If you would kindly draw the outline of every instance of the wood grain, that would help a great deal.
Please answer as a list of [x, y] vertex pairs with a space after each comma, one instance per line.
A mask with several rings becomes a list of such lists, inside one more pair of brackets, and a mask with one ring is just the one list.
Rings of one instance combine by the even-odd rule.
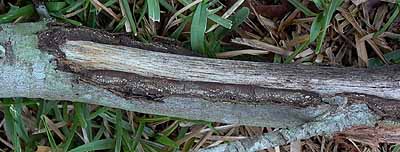
[[186, 56], [142, 50], [142, 49], [111, 45], [100, 44], [86, 41], [68, 41], [61, 47], [61, 51], [65, 54], [65, 60], [81, 69], [88, 70], [109, 70], [135, 74], [143, 77], [173, 80], [177, 81], [198, 82], [239, 85], [248, 85], [272, 89], [279, 89], [297, 91], [304, 91], [317, 94], [322, 97], [331, 96], [342, 93], [349, 93], [369, 95], [387, 99], [400, 100], [400, 66], [393, 66], [376, 69], [342, 68], [323, 66], [313, 66], [291, 65], [275, 64], [254, 62], [214, 59]]

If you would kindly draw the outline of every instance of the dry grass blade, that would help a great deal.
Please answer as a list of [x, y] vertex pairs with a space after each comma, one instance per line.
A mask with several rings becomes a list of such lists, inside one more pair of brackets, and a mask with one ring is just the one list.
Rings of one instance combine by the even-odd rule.
[[[54, 127], [59, 128], [66, 126], [68, 124], [65, 122], [57, 122], [59, 123], [55, 123], [54, 126]], [[45, 128], [41, 129], [40, 129], [32, 133], [34, 135], [44, 133], [46, 132]]]
[[280, 152], [280, 147], [278, 146], [274, 148], [275, 152]]
[[259, 50], [249, 49], [244, 49], [246, 50], [228, 51], [230, 52], [217, 53], [216, 56], [218, 58], [229, 58], [233, 57], [247, 54], [248, 55], [257, 55], [268, 54], [271, 52], [264, 50]]
[[[215, 142], [207, 146], [207, 147], [211, 147], [216, 146], [222, 143], [227, 140], [225, 137], [229, 138], [229, 136], [230, 136], [235, 132], [236, 128], [233, 128], [230, 130], [223, 136], [222, 137], [220, 140], [218, 140]], [[209, 139], [213, 138], [213, 137], [212, 135]]]
[[286, 47], [288, 48], [292, 48], [299, 45], [304, 43], [308, 41], [310, 36], [309, 34], [305, 34], [305, 35], [295, 37], [291, 40], [290, 40], [286, 43]]
[[182, 8], [182, 9], [179, 10], [171, 16], [166, 25], [164, 30], [166, 31], [170, 28], [172, 27], [171, 24], [178, 16], [187, 10], [199, 3], [203, 1], [201, 0], [196, 0]]
[[259, 49], [262, 49], [268, 51], [284, 56], [288, 56], [292, 53], [294, 52], [287, 50], [286, 50], [282, 48], [257, 40], [251, 39], [239, 38], [235, 38], [237, 39], [233, 39], [232, 42], [235, 43], [248, 46]]
[[290, 152], [302, 152], [302, 142], [299, 140], [296, 141], [291, 143], [290, 144]]
[[51, 152], [51, 147], [45, 146], [37, 146], [37, 148], [36, 152]]
[[292, 24], [292, 22], [296, 17], [300, 11], [297, 9], [295, 10], [286, 18], [281, 21], [277, 31], [279, 32], [283, 32], [286, 28], [287, 27], [291, 24]]
[[[226, 19], [230, 16], [238, 9], [240, 5], [242, 5], [245, 0], [239, 0], [235, 2], [221, 17], [225, 19]], [[210, 32], [216, 29], [219, 25], [220, 24], [215, 24], [208, 29], [206, 33]]]
[[396, 3], [396, 0], [380, 0], [380, 1], [392, 3]]
[[308, 56], [313, 54], [314, 52], [315, 51], [310, 48], [309, 48], [305, 50], [297, 55], [296, 55], [295, 59], [302, 58], [304, 58]]
[[343, 16], [353, 27], [359, 34], [365, 35], [366, 33], [365, 31], [356, 20], [352, 14], [346, 9], [342, 8], [338, 8], [338, 10]]
[[65, 137], [62, 133], [58, 128], [59, 128], [55, 123], [46, 116], [44, 114], [43, 118], [44, 117], [49, 127], [60, 139], [64, 141], [65, 139]]
[[372, 48], [378, 56], [385, 64], [389, 64], [387, 60], [385, 58], [383, 54], [379, 48], [375, 43], [373, 40], [369, 39], [367, 41], [368, 43]]
[[202, 145], [207, 141], [205, 140], [209, 140], [207, 139], [211, 137], [210, 136], [214, 133], [212, 132], [208, 132], [207, 134], [203, 136], [200, 140], [194, 147], [193, 151], [197, 151], [202, 147], [200, 146], [204, 146]]
[[368, 1], [369, 0], [351, 0], [353, 4], [355, 4], [357, 6]]
[[207, 133], [207, 132], [216, 130], [219, 131], [230, 129], [235, 127], [239, 127], [241, 125], [233, 124], [231, 125], [227, 125], [214, 127], [213, 129], [211, 128], [207, 128], [200, 131], [200, 133]]
[[384, 23], [385, 16], [386, 16], [389, 10], [389, 9], [387, 5], [383, 5], [378, 8], [376, 13], [375, 14], [373, 22], [373, 25], [376, 30], [379, 30], [382, 26]]
[[103, 9], [104, 10], [110, 15], [117, 21], [120, 21], [121, 19], [120, 17], [116, 15], [112, 9], [108, 8], [102, 4], [102, 3], [97, 0], [90, 0], [91, 3], [99, 10]]
[[361, 67], [366, 67], [368, 64], [368, 56], [365, 42], [366, 41], [360, 40], [360, 36], [356, 34], [355, 40], [356, 42], [356, 46], [358, 58], [358, 65]]
[[2, 119], [2, 121], [0, 121], [0, 127], [2, 127], [4, 125], [5, 121], [5, 119]]
[[362, 152], [355, 142], [351, 139], [348, 139], [357, 150], [358, 152]]
[[[260, 24], [267, 30], [270, 36], [274, 41], [277, 45], [277, 41], [274, 36], [275, 33], [274, 30], [275, 29], [277, 28], [274, 22], [273, 21], [266, 18], [260, 15], [257, 11], [250, 2], [249, 5], [251, 9], [255, 15]], [[263, 33], [262, 35], [264, 35]]]
[[8, 147], [12, 149], [14, 149], [13, 145], [6, 140], [0, 137], [0, 142], [7, 146]]
[[201, 130], [207, 127], [206, 125], [204, 126], [194, 126], [191, 132], [192, 133], [190, 133], [181, 139], [180, 139], [177, 141], [175, 142], [179, 145], [183, 144], [184, 143], [193, 137], [198, 136], [196, 135], [200, 134]]
[[386, 64], [388, 64], [388, 63], [384, 57], [383, 54], [379, 48], [373, 40], [371, 38], [373, 37], [368, 36], [364, 29], [362, 29], [360, 25], [356, 20], [352, 14], [347, 10], [342, 8], [338, 8], [339, 11], [343, 16], [353, 27], [359, 34], [363, 36], [367, 35], [367, 36], [360, 39], [364, 40], [364, 38], [373, 49], [380, 59]]
[[86, 8], [82, 8], [80, 9], [79, 9], [70, 13], [63, 15], [63, 17], [68, 18], [72, 17], [84, 11], [85, 9], [86, 11]]
[[[243, 136], [229, 136], [231, 135], [220, 136], [214, 135], [216, 136], [212, 136], [208, 137], [208, 140], [211, 141], [234, 141], [243, 139], [247, 139], [249, 137]], [[211, 145], [210, 146], [211, 148]]]

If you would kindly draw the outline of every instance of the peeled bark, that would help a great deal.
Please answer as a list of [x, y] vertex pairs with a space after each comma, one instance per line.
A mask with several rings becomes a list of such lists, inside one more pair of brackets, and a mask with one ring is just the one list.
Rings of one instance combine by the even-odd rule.
[[[46, 26], [44, 22], [32, 23], [0, 25], [0, 86], [0, 98], [18, 97], [35, 98], [50, 100], [62, 100], [89, 103], [139, 112], [185, 118], [236, 124], [281, 128], [305, 126], [311, 122], [326, 121], [333, 126], [329, 131], [334, 132], [356, 125], [372, 125], [379, 119], [397, 120], [399, 116], [400, 84], [400, 66], [395, 65], [374, 69], [342, 68], [323, 66], [286, 65], [255, 62], [214, 59], [198, 57], [194, 54], [161, 44], [144, 44], [128, 39], [124, 36], [89, 29], [59, 26]], [[311, 134], [321, 134], [330, 128], [313, 128], [312, 133], [300, 137], [307, 137]], [[350, 110], [358, 107], [366, 110], [358, 111], [356, 117], [352, 117]], [[340, 113], [346, 116], [336, 118]]]

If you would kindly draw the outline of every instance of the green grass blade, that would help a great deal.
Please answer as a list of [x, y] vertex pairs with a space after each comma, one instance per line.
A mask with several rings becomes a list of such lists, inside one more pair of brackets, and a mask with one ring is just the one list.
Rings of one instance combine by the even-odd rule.
[[99, 140], [88, 143], [89, 144], [82, 145], [71, 150], [68, 152], [80, 152], [89, 151], [104, 150], [108, 150], [113, 149], [114, 145], [114, 140], [112, 139], [102, 139], [104, 140]]
[[105, 133], [106, 129], [104, 126], [100, 126], [100, 128], [97, 132], [93, 139], [94, 140], [100, 140], [100, 139], [103, 135]]
[[228, 29], [231, 29], [232, 25], [232, 21], [228, 19], [225, 19], [217, 15], [213, 14], [212, 14], [208, 16], [208, 18], [220, 25]]
[[144, 151], [149, 152], [159, 152], [161, 151], [157, 149], [152, 147], [153, 146], [151, 146], [147, 144], [143, 144], [143, 147]]
[[121, 151], [121, 147], [123, 134], [122, 123], [122, 114], [121, 110], [116, 110], [116, 121], [115, 125], [116, 131], [116, 138], [115, 136], [116, 140], [115, 147], [114, 151], [117, 152]]
[[[28, 133], [25, 128], [24, 122], [22, 118], [22, 106], [24, 106], [20, 103], [19, 104], [15, 104], [13, 107], [13, 109], [9, 109], [12, 111], [10, 111], [12, 115], [16, 125], [17, 130], [16, 130], [18, 135], [24, 142], [29, 143], [29, 138]], [[20, 100], [21, 103], [23, 101], [20, 99], [16, 99], [19, 100]]]
[[161, 134], [166, 135], [164, 136], [169, 136], [170, 135], [177, 129], [179, 125], [179, 121], [175, 121], [174, 123], [170, 125], [161, 132]]
[[173, 13], [177, 12], [177, 10], [165, 0], [159, 0], [160, 5], [162, 6], [170, 12]]
[[17, 129], [15, 121], [12, 115], [13, 105], [9, 106], [10, 107], [5, 108], [4, 113], [5, 123], [5, 127], [4, 125], [5, 132], [8, 138], [10, 138], [13, 145], [14, 149], [15, 152], [20, 152], [22, 151], [21, 146], [17, 132]]
[[109, 0], [103, 4], [105, 5], [103, 6], [109, 7], [115, 4], [116, 2], [117, 4], [117, 0]]
[[[79, 120], [77, 116], [75, 116], [73, 120], [72, 126], [71, 127], [69, 135], [68, 133], [67, 136], [66, 141], [63, 147], [64, 151], [65, 152], [69, 150], [69, 146], [70, 146], [73, 139], [75, 135], [75, 133], [78, 127]], [[75, 115], [77, 115], [76, 112]]]
[[114, 29], [113, 32], [117, 32], [121, 31], [124, 26], [125, 26], [125, 21], [126, 23], [127, 19], [126, 17], [123, 17]]
[[76, 0], [78, 1], [74, 1], [74, 3], [70, 4], [68, 7], [64, 8], [61, 12], [71, 13], [72, 12], [76, 10], [84, 4], [86, 0]]
[[10, 9], [11, 10], [7, 13], [2, 15], [0, 15], [0, 24], [7, 23], [11, 22], [18, 18], [22, 16], [30, 16], [35, 13], [33, 5], [27, 5], [25, 6], [20, 8]]
[[[99, 116], [104, 119], [115, 124], [116, 122], [116, 116], [110, 113], [111, 112], [106, 112], [104, 113], [100, 113]], [[123, 120], [122, 119], [121, 126], [124, 129], [129, 129], [131, 128], [129, 123]]]
[[316, 16], [318, 15], [310, 10], [299, 1], [297, 0], [288, 0], [292, 5], [301, 11], [307, 16]]
[[135, 151], [137, 148], [137, 146], [139, 143], [144, 130], [145, 124], [146, 123], [141, 122], [140, 121], [139, 126], [137, 130], [135, 135], [135, 139], [133, 143], [132, 147]]
[[302, 44], [302, 45], [297, 48], [296, 48], [295, 52], [294, 52], [286, 58], [284, 63], [289, 64], [287, 63], [291, 63], [295, 56], [296, 56], [304, 50], [310, 43], [308, 40], [307, 42]]
[[81, 127], [83, 128], [87, 128], [88, 125], [85, 118], [84, 113], [84, 108], [82, 103], [75, 103], [74, 105], [75, 113], [77, 116], [77, 118], [79, 122]]
[[200, 52], [204, 54], [206, 54], [205, 41], [205, 34], [207, 26], [207, 12], [206, 3], [204, 0], [202, 3], [198, 4], [198, 5], [193, 16], [191, 27], [191, 44], [192, 50]]
[[87, 134], [87, 139], [88, 137], [89, 143], [91, 141], [93, 136], [92, 135], [92, 124], [90, 118], [89, 109], [87, 104], [79, 103], [75, 103], [74, 106], [76, 111], [74, 112], [78, 113], [78, 119], [82, 128], [84, 128]]
[[282, 57], [278, 54], [274, 54], [274, 59], [273, 63], [281, 63], [282, 61]]
[[52, 151], [57, 151], [57, 145], [50, 129], [48, 125], [47, 118], [46, 120], [45, 115], [42, 115], [41, 118], [42, 121], [46, 131], [47, 137], [51, 147]]
[[134, 19], [133, 18], [132, 12], [129, 10], [131, 10], [129, 5], [128, 0], [121, 0], [121, 3], [123, 4], [121, 4], [123, 8], [123, 10], [126, 16], [131, 28], [134, 35], [135, 37], [137, 34], [137, 30]]
[[318, 37], [321, 31], [322, 27], [323, 13], [320, 13], [314, 20], [311, 26], [310, 33], [310, 42], [314, 42]]
[[185, 27], [188, 22], [189, 24], [189, 22], [192, 18], [193, 17], [189, 16], [185, 18], [184, 17], [184, 21], [178, 26], [178, 28], [169, 36], [176, 39], [178, 39]]
[[219, 27], [213, 32], [214, 35], [216, 39], [215, 41], [218, 41], [222, 39], [225, 35], [229, 33], [229, 31], [237, 29], [239, 26], [240, 25], [246, 20], [250, 13], [250, 10], [246, 7], [244, 7], [237, 11], [235, 15], [228, 18], [228, 19], [232, 21], [232, 26], [231, 30], [225, 28]]
[[178, 148], [179, 146], [175, 141], [166, 136], [162, 134], [158, 134], [155, 138], [156, 138], [156, 141], [164, 145], [175, 148]]
[[172, 119], [170, 117], [162, 116], [156, 116], [153, 118], [139, 118], [138, 121], [141, 122], [148, 123], [152, 123], [162, 121], [167, 121]]
[[317, 40], [317, 46], [315, 51], [317, 55], [318, 54], [319, 54], [322, 47], [323, 43], [324, 42], [328, 27], [333, 17], [335, 11], [340, 7], [343, 2], [343, 0], [333, 0], [335, 1], [331, 1], [327, 10], [325, 11], [324, 12], [324, 17], [322, 23], [322, 31]]
[[65, 7], [66, 5], [67, 7], [67, 3], [66, 2], [62, 2], [62, 1], [60, 2], [45, 2], [46, 8], [47, 6], [48, 11], [52, 12], [59, 11]]
[[86, 25], [93, 28], [96, 28], [97, 24], [96, 26], [96, 17], [97, 11], [94, 5], [91, 5], [87, 8], [89, 8], [87, 12], [88, 13], [88, 17], [86, 21]]
[[192, 4], [192, 0], [178, 0], [181, 4], [185, 6], [190, 4], [191, 2]]
[[374, 34], [374, 37], [376, 37], [380, 35], [384, 32], [388, 30], [389, 28], [399, 16], [400, 12], [400, 5], [396, 5], [396, 8], [392, 15], [391, 15], [389, 19], [379, 31]]
[[147, 0], [148, 12], [149, 18], [154, 21], [159, 22], [160, 20], [160, 10], [159, 1], [157, 0]]
[[129, 134], [125, 133], [123, 135], [123, 139], [124, 151], [132, 152], [136, 152], [135, 151], [133, 148], [131, 142], [132, 144], [132, 140]]
[[63, 16], [56, 13], [50, 12], [49, 14], [57, 19], [58, 19], [65, 22], [69, 23], [73, 25], [80, 26], [82, 26], [82, 23], [81, 22], [70, 19], [64, 18]]
[[314, 4], [318, 7], [318, 9], [322, 10], [323, 8], [323, 3], [325, 3], [321, 1], [323, 0], [313, 0]]
[[108, 112], [108, 109], [110, 108], [105, 107], [101, 107], [97, 109], [96, 110], [96, 111], [90, 114], [89, 119], [91, 120], [95, 118], [101, 114], [104, 113]]
[[195, 143], [194, 140], [195, 142], [195, 138], [191, 138], [187, 141], [186, 141], [182, 149], [182, 152], [189, 152], [191, 148], [191, 146], [192, 148]]

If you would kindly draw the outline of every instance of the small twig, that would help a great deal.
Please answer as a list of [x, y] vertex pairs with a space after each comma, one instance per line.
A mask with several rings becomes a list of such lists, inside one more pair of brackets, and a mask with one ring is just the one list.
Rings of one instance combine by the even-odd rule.
[[242, 152], [249, 152], [261, 150], [271, 148], [282, 145], [299, 140], [303, 139], [307, 139], [316, 135], [329, 134], [342, 131], [353, 126], [362, 125], [367, 125], [367, 126], [375, 124], [377, 118], [371, 113], [366, 105], [362, 104], [352, 105], [346, 107], [340, 108], [333, 112], [328, 114], [321, 117], [316, 121], [307, 123], [303, 125], [296, 127], [286, 129], [282, 129], [268, 133], [264, 134], [264, 135], [237, 141], [228, 144], [224, 144], [214, 147], [199, 150], [202, 152], [215, 152], [219, 151]]

